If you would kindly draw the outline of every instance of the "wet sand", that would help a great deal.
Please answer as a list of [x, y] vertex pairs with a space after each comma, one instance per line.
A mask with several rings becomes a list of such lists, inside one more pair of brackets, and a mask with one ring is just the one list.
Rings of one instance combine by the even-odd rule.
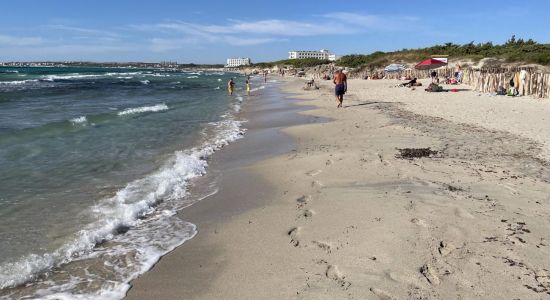
[[[466, 91], [455, 93], [428, 94], [421, 90], [389, 88], [394, 82], [351, 81], [344, 109], [336, 110], [330, 82], [319, 83], [320, 90], [302, 91], [303, 81], [295, 80], [287, 82], [286, 91], [300, 93], [301, 105], [315, 106], [301, 114], [312, 117], [303, 124], [286, 127], [282, 132], [293, 137], [294, 143], [279, 133], [260, 144], [266, 148], [254, 152], [262, 159], [252, 164], [237, 162], [226, 169], [221, 165], [231, 157], [220, 157], [220, 192], [184, 211], [182, 216], [198, 225], [199, 235], [162, 259], [153, 270], [136, 280], [127, 298], [134, 299], [418, 299], [544, 299], [550, 297], [549, 225], [550, 201], [550, 165], [545, 159], [546, 147], [536, 136], [547, 108], [533, 99], [519, 99], [522, 103], [507, 102], [500, 106], [496, 99]], [[244, 149], [256, 148], [245, 144], [247, 139], [235, 144], [236, 151], [231, 154], [231, 146], [219, 155], [242, 157]], [[498, 110], [512, 106], [515, 111], [505, 110], [493, 115], [489, 124], [484, 117], [483, 110]], [[428, 149], [432, 155], [417, 158], [403, 157], [401, 153], [423, 153], [414, 149]], [[278, 156], [259, 155], [267, 151]], [[272, 147], [264, 146], [272, 140]]]

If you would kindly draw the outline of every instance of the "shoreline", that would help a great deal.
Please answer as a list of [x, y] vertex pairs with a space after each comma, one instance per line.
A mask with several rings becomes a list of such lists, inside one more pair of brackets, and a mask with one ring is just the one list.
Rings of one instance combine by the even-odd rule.
[[[186, 299], [245, 298], [349, 299], [358, 298], [402, 299], [497, 298], [537, 298], [550, 293], [549, 267], [545, 258], [549, 253], [546, 215], [550, 212], [550, 175], [548, 163], [540, 158], [544, 146], [508, 127], [514, 120], [505, 114], [495, 116], [504, 130], [480, 126], [485, 121], [469, 113], [467, 103], [478, 96], [470, 92], [458, 93], [428, 94], [423, 91], [388, 89], [389, 81], [373, 82], [352, 81], [343, 110], [336, 110], [330, 83], [321, 83], [318, 91], [300, 91], [303, 81], [294, 79], [285, 83], [284, 91], [296, 93], [297, 106], [314, 105], [300, 115], [332, 119], [327, 123], [304, 124], [286, 127], [281, 131], [295, 139], [296, 149], [256, 162], [244, 171], [240, 188], [262, 185], [269, 186], [269, 190], [253, 192], [252, 204], [222, 220], [199, 225], [199, 235], [160, 260], [157, 266], [134, 282], [127, 298], [136, 299], [181, 297]], [[400, 159], [397, 148], [432, 148], [438, 155], [414, 159]], [[532, 116], [534, 129], [539, 123], [541, 113]], [[463, 107], [458, 116], [450, 115], [456, 107]], [[479, 125], [461, 122], [469, 117]], [[234, 187], [235, 195], [248, 193]], [[531, 107], [519, 108], [530, 113]], [[504, 108], [517, 105], [507, 102]], [[426, 109], [439, 103], [436, 109]]]
[[[209, 172], [203, 177], [197, 179], [193, 188], [199, 187], [205, 183], [216, 181], [219, 185], [217, 193], [207, 197], [178, 213], [179, 217], [198, 226], [198, 234], [194, 237], [160, 259], [152, 269], [131, 282], [132, 286], [125, 299], [149, 299], [153, 297], [181, 297], [182, 293], [178, 290], [174, 291], [173, 288], [182, 284], [190, 288], [186, 293], [193, 295], [201, 293], [201, 285], [208, 282], [207, 278], [212, 276], [212, 272], [202, 273], [207, 269], [202, 267], [218, 256], [217, 251], [204, 249], [223, 231], [220, 226], [247, 211], [270, 204], [270, 199], [266, 196], [272, 192], [272, 188], [251, 166], [264, 159], [281, 155], [295, 149], [295, 141], [279, 129], [298, 124], [322, 122], [322, 118], [297, 115], [307, 108], [294, 105], [296, 101], [289, 94], [281, 93], [280, 86], [256, 90], [260, 94], [246, 99], [242, 107], [242, 117], [247, 120], [244, 126], [247, 131], [243, 139], [224, 147], [223, 151], [216, 152], [209, 163]], [[192, 270], [184, 276], [173, 274], [173, 264], [182, 265]], [[162, 285], [169, 282], [167, 289], [157, 290], [151, 286]], [[268, 93], [269, 100], [264, 98], [261, 93]], [[177, 283], [173, 281], [177, 277], [184, 279]]]

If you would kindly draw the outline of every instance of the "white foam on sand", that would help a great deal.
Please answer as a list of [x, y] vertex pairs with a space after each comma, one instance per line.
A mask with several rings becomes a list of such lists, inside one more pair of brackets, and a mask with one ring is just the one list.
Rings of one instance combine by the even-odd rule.
[[169, 109], [167, 105], [165, 104], [159, 104], [151, 106], [146, 106], [126, 109], [117, 113], [117, 115], [121, 116], [134, 114], [148, 112], [157, 112], [167, 110]]

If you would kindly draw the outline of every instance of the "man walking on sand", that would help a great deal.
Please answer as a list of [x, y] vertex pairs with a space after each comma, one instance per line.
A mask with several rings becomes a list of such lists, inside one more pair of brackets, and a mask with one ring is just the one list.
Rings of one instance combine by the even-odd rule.
[[343, 97], [347, 90], [347, 76], [343, 73], [344, 72], [340, 69], [335, 72], [333, 81], [335, 85], [335, 93], [336, 99], [338, 103], [337, 108], [341, 108], [343, 103]]

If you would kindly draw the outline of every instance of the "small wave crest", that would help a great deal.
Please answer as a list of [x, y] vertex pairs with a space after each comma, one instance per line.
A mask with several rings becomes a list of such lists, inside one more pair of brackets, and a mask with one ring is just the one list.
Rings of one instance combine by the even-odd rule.
[[62, 75], [46, 75], [42, 77], [43, 82], [44, 81], [48, 81], [65, 80], [77, 79], [98, 78], [102, 77], [105, 75], [91, 74], [80, 74], [74, 73], [76, 74]]
[[148, 112], [155, 112], [167, 110], [169, 109], [167, 105], [165, 104], [159, 104], [151, 106], [146, 106], [126, 109], [117, 113], [117, 115], [121, 116], [139, 113]]
[[141, 84], [147, 85], [151, 82], [148, 80], [144, 80], [139, 82], [143, 83]]
[[21, 85], [29, 83], [38, 82], [38, 80], [17, 80], [15, 81], [0, 81], [0, 85]]
[[87, 119], [86, 116], [79, 116], [81, 117], [77, 117], [69, 120], [73, 125], [79, 125], [87, 123]]

